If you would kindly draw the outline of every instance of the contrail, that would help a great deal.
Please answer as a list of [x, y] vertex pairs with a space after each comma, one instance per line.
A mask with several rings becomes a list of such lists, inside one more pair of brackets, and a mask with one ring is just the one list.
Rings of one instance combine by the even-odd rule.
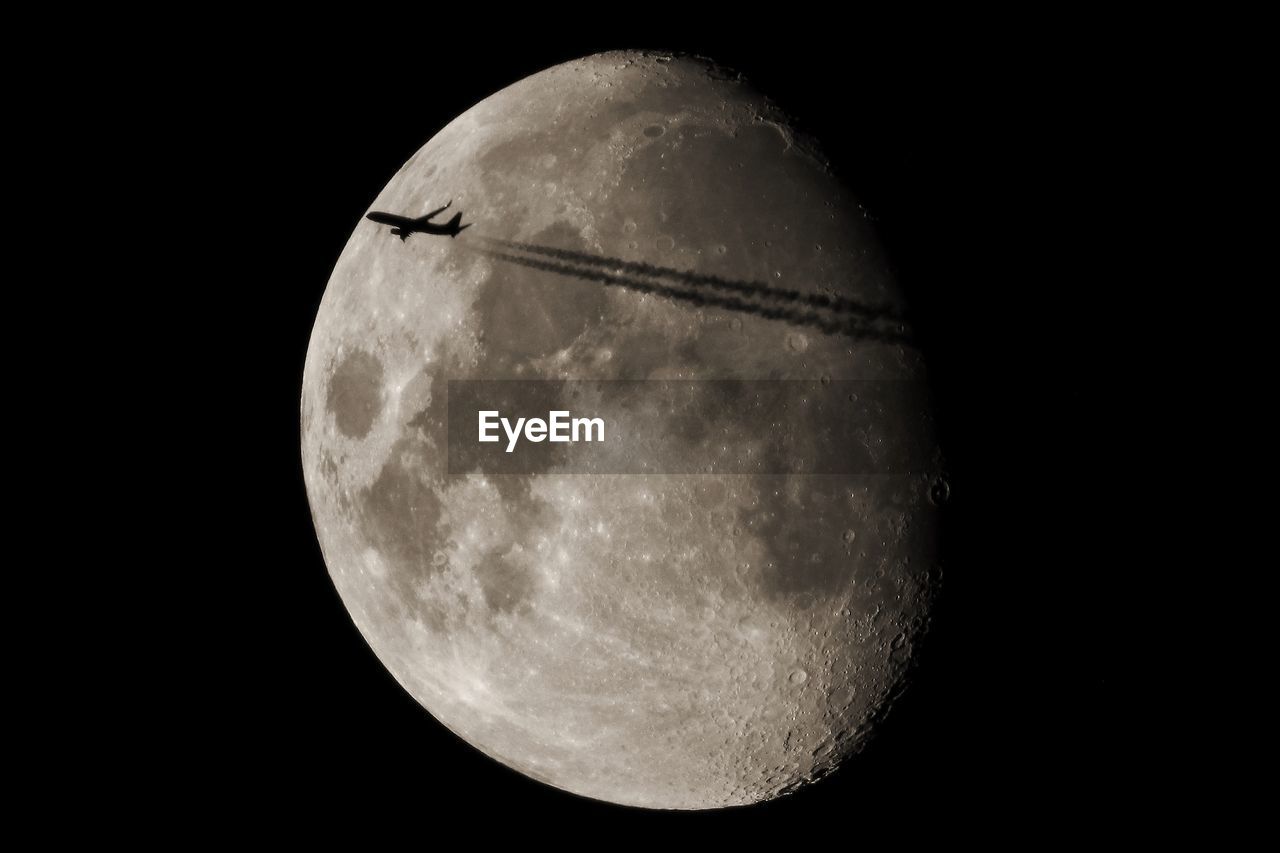
[[[488, 249], [478, 249], [483, 255], [529, 268], [661, 296], [701, 306], [709, 306], [818, 329], [829, 334], [840, 334], [854, 338], [900, 343], [911, 343], [905, 334], [873, 328], [862, 319], [836, 316], [824, 317], [820, 313], [782, 306], [757, 304], [737, 297], [680, 288], [632, 275], [612, 272], [600, 266], [575, 265], [554, 260], [520, 255]], [[549, 251], [561, 251], [549, 249], [541, 253], [550, 259]], [[604, 262], [597, 258], [593, 262], [601, 266]], [[489, 239], [494, 243], [504, 242]]]
[[717, 276], [621, 259], [558, 248], [485, 237], [478, 237], [482, 241], [502, 247], [553, 258], [570, 263], [604, 267], [647, 277], [672, 279], [683, 284], [708, 287], [746, 295], [753, 298], [805, 304], [812, 308], [859, 315], [868, 319], [905, 320], [904, 316], [890, 306], [865, 304], [845, 297], [803, 292], [787, 288], [779, 288], [755, 281], [736, 281]]

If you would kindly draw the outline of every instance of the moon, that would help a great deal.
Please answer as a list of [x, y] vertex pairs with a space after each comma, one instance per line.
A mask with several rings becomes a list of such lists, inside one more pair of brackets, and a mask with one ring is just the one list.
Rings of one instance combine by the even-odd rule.
[[[436, 719], [480, 751], [534, 779], [586, 797], [653, 809], [704, 809], [749, 804], [793, 792], [831, 772], [863, 745], [906, 684], [937, 586], [937, 484], [930, 473], [621, 473], [617, 474], [450, 472], [446, 442], [447, 383], [468, 379], [924, 381], [926, 365], [907, 337], [904, 299], [863, 209], [787, 117], [739, 76], [704, 59], [615, 51], [575, 60], [530, 76], [474, 105], [428, 141], [392, 178], [370, 208], [416, 216], [450, 201], [473, 227], [455, 238], [415, 234], [403, 242], [373, 222], [360, 220], [336, 265], [316, 317], [304, 367], [301, 407], [301, 459], [316, 532], [333, 582], [356, 625], [392, 676]], [[610, 270], [677, 270], [704, 298], [627, 286], [625, 276], [565, 276], [552, 249], [568, 257], [612, 259]], [[811, 319], [841, 305], [879, 306], [860, 333]], [[744, 309], [735, 281], [779, 297], [764, 310]], [[540, 263], [512, 263], [493, 247], [544, 247]], [[918, 426], [869, 409], [870, 425], [888, 434]], [[775, 424], [777, 432], [802, 437], [813, 424]]]

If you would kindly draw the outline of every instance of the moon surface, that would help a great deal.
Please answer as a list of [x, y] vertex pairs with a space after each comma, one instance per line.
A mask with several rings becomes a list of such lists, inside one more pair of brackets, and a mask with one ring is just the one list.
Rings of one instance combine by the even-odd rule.
[[[546, 247], [777, 288], [809, 306], [844, 300], [902, 311], [904, 303], [863, 211], [784, 116], [737, 75], [699, 59], [627, 52], [593, 55], [537, 73], [483, 100], [440, 131], [397, 172], [370, 208], [416, 216], [450, 201], [475, 226], [455, 238], [415, 235], [402, 243], [385, 228], [361, 219], [336, 265], [318, 312], [305, 362], [301, 414], [302, 463], [315, 526], [330, 575], [359, 630], [397, 681], [439, 721], [482, 752], [535, 779], [587, 797], [649, 808], [704, 809], [752, 803], [788, 793], [830, 772], [863, 744], [905, 683], [935, 588], [937, 513], [929, 474], [616, 474], [449, 472], [445, 439], [447, 382], [467, 379], [642, 380], [923, 380], [925, 368], [916, 349], [891, 335], [858, 336], [724, 303], [690, 301], [504, 261], [482, 247], [497, 241]], [[813, 426], [798, 422], [773, 427], [799, 434]]]

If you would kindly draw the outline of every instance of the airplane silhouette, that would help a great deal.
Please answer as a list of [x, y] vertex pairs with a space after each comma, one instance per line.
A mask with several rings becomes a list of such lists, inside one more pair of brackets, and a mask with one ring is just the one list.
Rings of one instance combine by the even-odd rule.
[[472, 224], [460, 225], [462, 213], [456, 213], [447, 223], [433, 223], [429, 220], [452, 205], [451, 201], [445, 205], [417, 219], [384, 212], [370, 212], [366, 218], [377, 223], [394, 226], [390, 233], [400, 238], [403, 243], [411, 233], [447, 235], [453, 238]]

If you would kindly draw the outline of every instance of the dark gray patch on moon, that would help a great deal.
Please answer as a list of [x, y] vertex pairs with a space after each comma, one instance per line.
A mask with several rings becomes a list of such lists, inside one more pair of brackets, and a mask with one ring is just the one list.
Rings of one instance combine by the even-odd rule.
[[527, 602], [534, 587], [534, 581], [527, 571], [498, 550], [488, 552], [476, 566], [474, 571], [481, 585], [485, 602], [494, 612], [512, 612]]
[[349, 354], [338, 364], [329, 380], [326, 404], [340, 432], [349, 438], [358, 439], [366, 437], [376, 420], [382, 408], [382, 387], [383, 367], [375, 357], [362, 350], [355, 350]]
[[[543, 273], [512, 264], [496, 265], [481, 289], [474, 308], [481, 321], [484, 355], [479, 374], [507, 378], [519, 378], [518, 369], [530, 361], [556, 352], [570, 345], [604, 312], [608, 297], [604, 290], [594, 283], [570, 279], [562, 281], [550, 279]], [[534, 242], [574, 249], [586, 248], [579, 234], [562, 222], [535, 234]]]
[[393, 577], [404, 578], [436, 570], [432, 557], [442, 533], [437, 527], [440, 517], [440, 505], [435, 489], [420, 478], [418, 467], [411, 463], [406, 466], [405, 455], [413, 445], [408, 440], [401, 440], [376, 479], [362, 496], [361, 511], [361, 527], [368, 545], [378, 551], [391, 565]]
[[855, 563], [844, 554], [844, 544], [840, 528], [842, 513], [839, 485], [816, 478], [803, 490], [788, 495], [783, 478], [777, 478], [776, 488], [766, 490], [759, 505], [740, 514], [739, 521], [749, 531], [768, 544], [767, 557], [760, 570], [761, 587], [771, 598], [784, 600], [806, 595], [828, 600], [844, 592]]

